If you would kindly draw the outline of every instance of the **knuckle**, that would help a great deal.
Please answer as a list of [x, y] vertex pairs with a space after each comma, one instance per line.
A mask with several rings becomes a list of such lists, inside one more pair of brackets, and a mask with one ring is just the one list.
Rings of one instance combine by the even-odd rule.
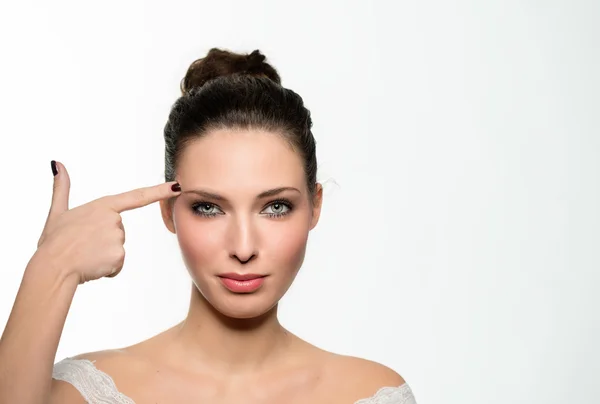
[[119, 269], [123, 267], [125, 259], [125, 253], [124, 251], [120, 254], [119, 258], [115, 261], [115, 263]]
[[108, 278], [113, 278], [119, 274], [121, 272], [122, 268], [123, 267], [116, 267], [111, 274], [107, 275]]
[[112, 222], [118, 225], [122, 225], [122, 217], [119, 213], [112, 211], [111, 210]]
[[114, 247], [111, 253], [111, 260], [115, 262], [120, 262], [124, 259], [125, 253], [124, 248], [120, 243], [119, 245]]
[[111, 227], [111, 228], [116, 225], [118, 226], [121, 223], [122, 219], [119, 213], [113, 211], [109, 209], [101, 209], [97, 211], [98, 217], [101, 221], [103, 223]]

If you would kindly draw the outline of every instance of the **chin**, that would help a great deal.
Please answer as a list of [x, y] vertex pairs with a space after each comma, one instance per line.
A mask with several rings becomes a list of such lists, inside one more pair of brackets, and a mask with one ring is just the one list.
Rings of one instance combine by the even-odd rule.
[[275, 307], [277, 303], [276, 303], [269, 307], [240, 307], [242, 306], [234, 307], [226, 307], [218, 311], [224, 316], [234, 319], [256, 319], [266, 314], [270, 311]]
[[260, 317], [268, 313], [277, 305], [278, 301], [273, 299], [262, 296], [258, 293], [244, 294], [233, 294], [226, 292], [222, 292], [213, 298], [207, 301], [213, 308], [225, 317], [236, 319], [251, 319]]
[[223, 316], [234, 319], [249, 319], [258, 318], [268, 313], [276, 307], [280, 299], [288, 288], [273, 282], [266, 281], [259, 289], [249, 293], [236, 293], [229, 290], [218, 282], [209, 282], [203, 285], [196, 285], [200, 293], [204, 298], [207, 304]]

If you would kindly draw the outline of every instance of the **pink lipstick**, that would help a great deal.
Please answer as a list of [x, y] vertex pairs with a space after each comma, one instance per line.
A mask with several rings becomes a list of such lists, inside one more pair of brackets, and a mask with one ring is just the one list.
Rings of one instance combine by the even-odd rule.
[[245, 274], [227, 273], [225, 274], [219, 275], [220, 280], [226, 288], [235, 293], [249, 293], [253, 292], [262, 286], [265, 276], [256, 274]]

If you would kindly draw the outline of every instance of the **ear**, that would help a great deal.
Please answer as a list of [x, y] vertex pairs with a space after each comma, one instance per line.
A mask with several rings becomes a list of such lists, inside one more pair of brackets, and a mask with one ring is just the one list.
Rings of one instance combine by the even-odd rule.
[[176, 230], [173, 218], [173, 206], [175, 202], [175, 199], [168, 199], [159, 201], [161, 212], [162, 218], [164, 223], [168, 230], [174, 234], [176, 234]]
[[317, 183], [315, 187], [314, 199], [313, 200], [312, 217], [311, 221], [310, 230], [312, 230], [316, 226], [319, 220], [321, 212], [323, 195], [323, 188], [321, 184]]

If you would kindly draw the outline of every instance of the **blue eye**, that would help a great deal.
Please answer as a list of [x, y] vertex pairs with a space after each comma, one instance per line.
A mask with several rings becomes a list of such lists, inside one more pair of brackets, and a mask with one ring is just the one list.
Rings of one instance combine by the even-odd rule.
[[[272, 202], [261, 212], [267, 216], [273, 218], [279, 218], [288, 215], [292, 211], [293, 207], [292, 203], [287, 200], [277, 200]], [[204, 217], [214, 217], [218, 215], [225, 214], [215, 204], [207, 202], [197, 202], [192, 205], [192, 210], [194, 214]]]
[[193, 212], [198, 215], [200, 216], [207, 217], [213, 217], [219, 214], [220, 213], [215, 212], [215, 208], [216, 209], [220, 211], [214, 204], [205, 202], [198, 202], [200, 203], [195, 203], [192, 207]]
[[270, 210], [272, 211], [265, 214], [270, 217], [281, 217], [286, 215], [290, 213], [292, 209], [292, 205], [289, 201], [279, 200], [273, 202], [269, 204], [265, 210]]

